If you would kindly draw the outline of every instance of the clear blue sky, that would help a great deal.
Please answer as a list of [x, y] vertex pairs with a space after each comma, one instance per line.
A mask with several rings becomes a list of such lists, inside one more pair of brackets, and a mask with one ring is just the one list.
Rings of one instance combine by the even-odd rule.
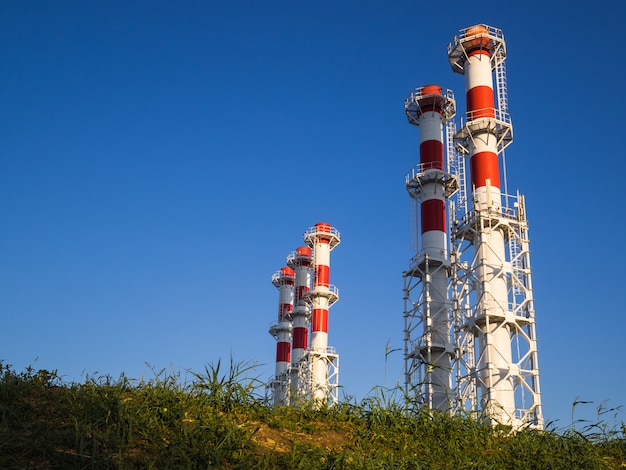
[[626, 381], [623, 366], [626, 309], [622, 300], [624, 255], [623, 144], [626, 64], [620, 55], [623, 13], [604, 0], [589, 3], [535, 1], [491, 3], [449, 2], [429, 7], [417, 1], [347, 2], [61, 1], [1, 2], [0, 7], [0, 216], [2, 221], [0, 251], [0, 359], [20, 369], [28, 365], [57, 370], [68, 380], [80, 380], [86, 373], [139, 376], [149, 367], [199, 370], [219, 358], [258, 361], [261, 378], [269, 378], [274, 368], [275, 341], [266, 330], [277, 314], [278, 293], [270, 280], [289, 252], [303, 243], [302, 232], [322, 220], [340, 229], [343, 243], [332, 253], [331, 280], [340, 289], [341, 299], [330, 311], [330, 342], [340, 353], [340, 380], [346, 394], [362, 398], [374, 386], [401, 382], [402, 353], [392, 352], [385, 372], [385, 344], [402, 347], [402, 272], [411, 256], [408, 198], [403, 177], [418, 160], [418, 129], [407, 124], [402, 101], [414, 87], [433, 82], [454, 90], [463, 110], [463, 77], [450, 71], [445, 46], [459, 29], [481, 22], [503, 29], [507, 43], [509, 104], [516, 139], [507, 150], [509, 190], [526, 194], [531, 240], [544, 416], [566, 427], [575, 398], [626, 406]]

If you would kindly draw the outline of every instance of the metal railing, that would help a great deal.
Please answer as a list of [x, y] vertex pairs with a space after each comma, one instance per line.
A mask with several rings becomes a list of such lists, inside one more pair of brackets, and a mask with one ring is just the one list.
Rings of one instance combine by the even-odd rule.
[[286, 274], [280, 270], [277, 270], [272, 276], [272, 284], [277, 287], [281, 286], [281, 281], [285, 280], [289, 280], [293, 281], [296, 277], [293, 275]]
[[421, 174], [425, 173], [430, 170], [435, 170], [444, 173], [443, 162], [428, 162], [418, 164], [409, 171], [405, 176], [406, 184], [408, 184], [413, 181]]
[[414, 125], [419, 125], [419, 118], [423, 113], [420, 102], [432, 97], [434, 104], [436, 100], [441, 107], [443, 119], [448, 120], [452, 118], [456, 112], [456, 103], [452, 90], [448, 89], [440, 95], [431, 93], [424, 94], [424, 89], [428, 87], [418, 87], [405, 99], [405, 113], [410, 123]]
[[525, 221], [525, 212], [523, 208], [523, 196], [519, 195], [511, 195], [502, 193], [501, 195], [499, 208], [498, 206], [479, 210], [474, 208], [469, 210], [462, 216], [458, 220], [460, 226], [463, 226], [474, 220], [480, 216], [504, 217], [510, 220], [522, 222]]
[[[449, 260], [450, 251], [446, 249], [442, 249], [438, 250], [434, 249], [422, 249], [414, 256], [409, 260], [409, 268], [413, 270], [418, 268], [420, 264], [428, 259], [433, 261], [439, 263]], [[433, 253], [440, 256], [433, 256]]]
[[501, 110], [497, 108], [482, 108], [466, 112], [460, 120], [460, 126], [461, 128], [473, 121], [480, 119], [495, 119], [496, 122], [509, 126], [511, 125], [511, 119], [509, 113]]
[[304, 234], [305, 237], [309, 236], [309, 237], [313, 236], [317, 234], [329, 234], [336, 238], [340, 238], [340, 232], [336, 228], [332, 227], [326, 227], [328, 226], [321, 227], [313, 226], [306, 230]]

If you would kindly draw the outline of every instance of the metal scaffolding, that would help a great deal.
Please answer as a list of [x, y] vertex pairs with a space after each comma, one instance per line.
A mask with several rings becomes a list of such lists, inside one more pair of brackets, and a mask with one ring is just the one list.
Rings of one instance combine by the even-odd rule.
[[[441, 141], [447, 155], [446, 167], [436, 168], [422, 162], [406, 176], [406, 187], [419, 213], [427, 184], [435, 184], [445, 196], [448, 219], [441, 253], [416, 248], [416, 253], [404, 274], [404, 334], [405, 390], [409, 399], [420, 406], [452, 413], [459, 413], [496, 424], [504, 424], [516, 428], [526, 427], [543, 428], [528, 229], [524, 197], [518, 193], [514, 196], [506, 194], [506, 168], [503, 168], [504, 192], [500, 191], [499, 166], [504, 167], [504, 150], [513, 140], [512, 124], [508, 112], [505, 63], [506, 49], [502, 31], [487, 25], [476, 25], [460, 31], [447, 48], [452, 71], [471, 76], [467, 82], [468, 108], [457, 124], [451, 118], [455, 112], [441, 105], [447, 96], [453, 104], [452, 92], [439, 93], [437, 107], [425, 99], [424, 90], [431, 92], [435, 86], [429, 85], [414, 91], [404, 103], [409, 123], [424, 126], [420, 104], [440, 113], [443, 134]], [[444, 311], [447, 318], [445, 333], [433, 327], [434, 319]], [[448, 371], [437, 370], [437, 364], [448, 364]], [[434, 390], [435, 385], [445, 390], [445, 400], [441, 399], [442, 390]], [[426, 128], [432, 138], [433, 120]], [[491, 88], [495, 74], [495, 94]], [[469, 159], [471, 172], [465, 172]], [[445, 243], [445, 237], [449, 237], [449, 249]], [[426, 231], [421, 238], [432, 236]], [[432, 148], [431, 140], [424, 148]], [[446, 361], [437, 360], [445, 355]]]

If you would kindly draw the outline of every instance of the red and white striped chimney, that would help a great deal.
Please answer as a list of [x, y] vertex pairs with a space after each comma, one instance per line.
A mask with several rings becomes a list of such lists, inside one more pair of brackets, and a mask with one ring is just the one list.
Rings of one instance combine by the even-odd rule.
[[448, 269], [443, 265], [448, 259], [448, 240], [446, 218], [447, 191], [446, 182], [450, 176], [446, 172], [444, 156], [443, 124], [454, 115], [454, 101], [449, 90], [448, 95], [444, 95], [439, 85], [427, 85], [415, 90], [405, 102], [405, 110], [410, 123], [420, 127], [420, 162], [417, 172], [418, 184], [407, 187], [410, 193], [420, 201], [421, 248], [417, 258], [422, 260], [424, 273], [423, 287], [427, 304], [424, 308], [423, 359], [426, 363], [423, 379], [424, 399], [427, 406], [444, 412], [450, 409], [453, 395], [452, 386], [452, 366], [451, 357], [453, 350], [450, 333], [450, 323], [447, 306]]
[[311, 247], [303, 246], [296, 249], [288, 258], [288, 265], [293, 268], [295, 275], [295, 291], [294, 308], [292, 314], [292, 318], [293, 332], [292, 336], [291, 379], [291, 386], [296, 394], [301, 391], [300, 376], [300, 371], [304, 372], [305, 365], [302, 362], [308, 348], [308, 324], [310, 316], [310, 310], [307, 298], [311, 284]]
[[306, 244], [313, 249], [314, 269], [314, 279], [313, 288], [310, 294], [310, 299], [312, 311], [311, 332], [311, 349], [313, 353], [311, 366], [312, 393], [315, 400], [321, 401], [326, 400], [329, 389], [327, 363], [324, 358], [328, 351], [328, 329], [329, 307], [338, 300], [338, 293], [336, 287], [330, 284], [330, 253], [340, 242], [340, 235], [338, 231], [327, 223], [321, 222], [305, 231], [304, 237]]
[[[421, 111], [417, 123], [420, 128], [420, 163], [422, 172], [427, 173], [432, 170], [445, 171], [444, 160], [443, 125], [443, 107], [447, 99], [443, 96], [441, 87], [437, 85], [428, 85], [421, 88], [421, 97], [418, 101]], [[433, 179], [424, 181], [420, 196], [421, 230], [422, 250], [432, 258], [441, 261], [445, 259], [447, 255], [448, 246], [446, 230], [446, 205], [445, 190], [442, 180], [433, 175]]]
[[283, 267], [272, 276], [272, 283], [278, 288], [279, 292], [278, 322], [270, 327], [270, 334], [275, 337], [277, 341], [275, 379], [273, 383], [274, 401], [275, 405], [283, 405], [288, 403], [289, 395], [289, 369], [291, 357], [291, 337], [292, 331], [291, 316], [293, 308], [294, 288], [294, 272], [289, 266]]
[[[483, 25], [479, 25], [465, 29], [465, 34], [468, 40], [462, 43], [468, 56], [464, 65], [466, 91], [467, 123], [475, 121], [495, 118], [495, 102], [494, 97], [490, 41], [487, 27]], [[474, 134], [479, 138], [474, 138], [473, 145], [470, 154], [470, 172], [475, 204], [479, 210], [490, 208], [498, 211], [501, 205], [499, 164], [498, 159], [497, 137], [494, 126], [490, 126], [489, 121], [485, 121], [484, 131]]]
[[506, 321], [509, 305], [506, 276], [503, 267], [506, 263], [505, 240], [504, 228], [496, 222], [502, 215], [502, 200], [498, 153], [503, 149], [504, 136], [509, 143], [512, 139], [512, 129], [505, 117], [495, 106], [493, 72], [496, 62], [496, 47], [503, 47], [503, 41], [487, 26], [482, 24], [460, 30], [456, 48], [450, 48], [449, 57], [453, 70], [465, 75], [467, 113], [465, 125], [461, 132], [469, 136], [470, 174], [473, 196], [473, 209], [475, 217], [482, 222], [477, 226], [474, 242], [475, 255], [472, 268], [478, 280], [476, 289], [478, 326], [481, 331], [477, 342], [480, 348], [477, 354], [483, 409], [490, 418], [499, 423], [512, 424], [515, 419], [514, 377], [510, 373], [512, 361], [510, 325]]

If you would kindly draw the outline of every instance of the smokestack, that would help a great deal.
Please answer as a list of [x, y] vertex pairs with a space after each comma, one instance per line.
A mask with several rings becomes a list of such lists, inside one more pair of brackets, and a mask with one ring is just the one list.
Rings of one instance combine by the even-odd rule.
[[327, 223], [321, 222], [306, 231], [304, 235], [305, 243], [313, 249], [314, 279], [313, 288], [309, 295], [312, 309], [310, 358], [311, 386], [312, 399], [321, 403], [327, 401], [336, 384], [331, 384], [331, 375], [329, 371], [330, 359], [337, 356], [328, 347], [328, 329], [329, 309], [338, 299], [338, 291], [330, 282], [330, 253], [340, 242], [340, 235], [338, 231]]
[[[414, 302], [410, 301], [405, 304], [405, 370], [408, 395], [416, 395], [416, 400], [429, 408], [449, 412], [454, 395], [452, 387], [452, 357], [454, 352], [451, 338], [448, 302], [448, 280], [450, 272], [446, 211], [447, 199], [455, 190], [455, 179], [447, 173], [444, 158], [444, 142], [443, 125], [456, 113], [454, 100], [451, 90], [444, 95], [439, 85], [427, 85], [413, 91], [405, 101], [405, 112], [410, 123], [420, 127], [420, 162], [406, 178], [408, 194], [419, 203], [420, 248], [413, 261], [412, 268], [405, 273], [405, 300], [409, 300], [413, 289], [417, 285], [421, 285], [421, 296]], [[413, 336], [417, 326], [421, 326], [421, 335], [416, 341]]]
[[[457, 401], [470, 404], [493, 424], [499, 423], [516, 427], [523, 425], [542, 427], [536, 340], [527, 226], [523, 195], [511, 196], [502, 192], [499, 156], [512, 141], [513, 135], [511, 122], [507, 113], [506, 78], [504, 63], [506, 55], [504, 38], [501, 30], [482, 24], [460, 30], [448, 47], [448, 55], [453, 71], [464, 75], [467, 110], [464, 121], [454, 139], [469, 157], [472, 207], [462, 219], [456, 221], [452, 234], [456, 262], [454, 284], [466, 286], [455, 293], [454, 305], [468, 305], [467, 309], [459, 312], [458, 336], [456, 340], [460, 367]], [[464, 252], [467, 241], [472, 245], [473, 252], [469, 258]], [[497, 86], [494, 94], [494, 71]]]
[[293, 307], [294, 287], [294, 272], [290, 267], [286, 266], [275, 273], [272, 277], [272, 284], [279, 289], [278, 322], [270, 327], [269, 333], [277, 340], [275, 378], [272, 383], [272, 387], [275, 405], [284, 405], [288, 404], [289, 396], [289, 373], [291, 346], [291, 339], [292, 329], [291, 316]]
[[295, 290], [294, 309], [292, 315], [293, 332], [292, 345], [291, 370], [291, 387], [297, 397], [306, 394], [305, 384], [305, 380], [307, 369], [307, 365], [304, 359], [308, 346], [308, 323], [310, 319], [310, 309], [307, 299], [310, 291], [311, 279], [311, 248], [306, 246], [298, 247], [288, 258], [288, 265], [295, 271]]
[[[478, 303], [477, 316], [483, 320], [479, 324], [484, 340], [481, 345], [479, 369], [481, 373], [482, 402], [487, 414], [498, 422], [504, 424], [512, 424], [515, 408], [512, 377], [508, 373], [512, 362], [510, 337], [511, 331], [505, 320], [508, 302], [507, 285], [502, 266], [505, 260], [505, 243], [503, 230], [488, 224], [478, 227], [475, 248], [477, 254], [473, 267], [479, 282], [477, 290]], [[492, 74], [492, 56], [494, 52], [494, 45], [489, 36], [488, 28], [484, 25], [478, 25], [462, 30], [457, 47], [465, 51], [459, 58], [460, 67], [454, 70], [465, 75], [467, 118], [466, 129], [472, 138], [468, 140], [473, 208], [487, 218], [491, 213], [500, 215], [501, 203], [497, 126]]]

